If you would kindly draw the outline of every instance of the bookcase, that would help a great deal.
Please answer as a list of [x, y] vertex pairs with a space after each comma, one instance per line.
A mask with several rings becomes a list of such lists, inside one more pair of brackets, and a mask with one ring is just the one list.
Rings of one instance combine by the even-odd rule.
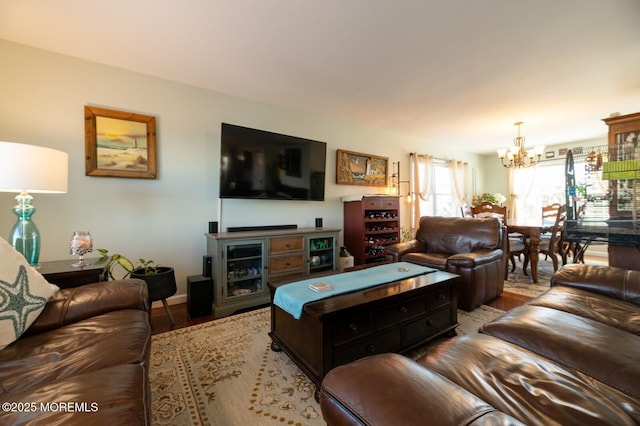
[[384, 249], [386, 245], [400, 242], [399, 196], [363, 196], [361, 200], [344, 201], [344, 244], [353, 256], [355, 265], [359, 265], [384, 261]]

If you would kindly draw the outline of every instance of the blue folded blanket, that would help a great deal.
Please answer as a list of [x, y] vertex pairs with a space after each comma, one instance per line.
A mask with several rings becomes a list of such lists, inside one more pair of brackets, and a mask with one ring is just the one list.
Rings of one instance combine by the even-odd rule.
[[[377, 285], [388, 283], [436, 271], [435, 269], [406, 262], [400, 262], [382, 265], [360, 270], [332, 275], [320, 278], [309, 279], [280, 286], [276, 288], [273, 303], [297, 319], [301, 317], [304, 304], [338, 295], [363, 289]], [[311, 289], [309, 285], [320, 283], [327, 284], [331, 287], [328, 291], [318, 292]]]

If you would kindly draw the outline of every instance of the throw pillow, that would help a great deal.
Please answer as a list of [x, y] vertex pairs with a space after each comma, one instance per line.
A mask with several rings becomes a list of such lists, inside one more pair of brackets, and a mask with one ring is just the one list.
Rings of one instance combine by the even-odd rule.
[[4, 239], [0, 238], [0, 351], [19, 338], [41, 313], [49, 297], [56, 293], [60, 288], [47, 282], [45, 278], [32, 267], [28, 263], [22, 254], [18, 252]]

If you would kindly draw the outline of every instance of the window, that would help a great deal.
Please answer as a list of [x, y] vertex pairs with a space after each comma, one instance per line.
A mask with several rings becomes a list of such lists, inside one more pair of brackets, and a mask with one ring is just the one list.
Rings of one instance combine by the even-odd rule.
[[[566, 203], [566, 190], [565, 161], [552, 161], [539, 163], [535, 168], [517, 169], [513, 171], [513, 185], [515, 193], [519, 195], [516, 199], [516, 214], [518, 218], [539, 219], [542, 206], [558, 202], [562, 205]], [[599, 215], [601, 210], [593, 207], [604, 198], [604, 194], [607, 188], [607, 183], [602, 181], [600, 172], [589, 171], [588, 164], [583, 157], [574, 155], [575, 183], [583, 189], [584, 193], [576, 194], [579, 205], [587, 202], [587, 210], [592, 212], [598, 209]]]
[[[455, 201], [454, 191], [451, 171], [446, 162], [446, 161], [434, 159], [432, 168], [429, 191], [430, 195], [429, 200], [424, 200], [419, 197], [418, 201], [420, 204], [420, 212], [421, 216], [446, 216], [451, 217], [456, 216], [460, 216], [460, 210], [458, 205]], [[421, 176], [426, 172], [426, 166], [420, 163], [419, 168], [419, 172]]]
[[518, 195], [516, 199], [516, 214], [518, 218], [535, 219], [540, 219], [542, 206], [558, 202], [565, 205], [565, 167], [564, 162], [553, 161], [555, 162], [540, 163], [534, 168], [517, 169], [513, 170], [514, 188], [514, 192]]

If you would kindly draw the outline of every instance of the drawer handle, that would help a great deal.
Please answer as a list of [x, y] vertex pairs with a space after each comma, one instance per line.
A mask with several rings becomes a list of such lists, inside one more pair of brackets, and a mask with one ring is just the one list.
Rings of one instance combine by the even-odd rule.
[[352, 334], [357, 334], [358, 332], [358, 326], [354, 323], [353, 323], [349, 325], [349, 329]]
[[438, 299], [443, 300], [447, 299], [446, 298], [446, 295], [441, 293], [439, 294], [438, 295]]
[[430, 319], [425, 322], [426, 326], [431, 327], [433, 327], [435, 325], [433, 320]]
[[372, 354], [376, 353], [376, 349], [374, 345], [372, 344], [371, 344], [367, 346], [366, 349], [367, 352]]
[[402, 306], [399, 308], [399, 312], [403, 314], [406, 314], [408, 312], [408, 308], [407, 310], [406, 306]]

